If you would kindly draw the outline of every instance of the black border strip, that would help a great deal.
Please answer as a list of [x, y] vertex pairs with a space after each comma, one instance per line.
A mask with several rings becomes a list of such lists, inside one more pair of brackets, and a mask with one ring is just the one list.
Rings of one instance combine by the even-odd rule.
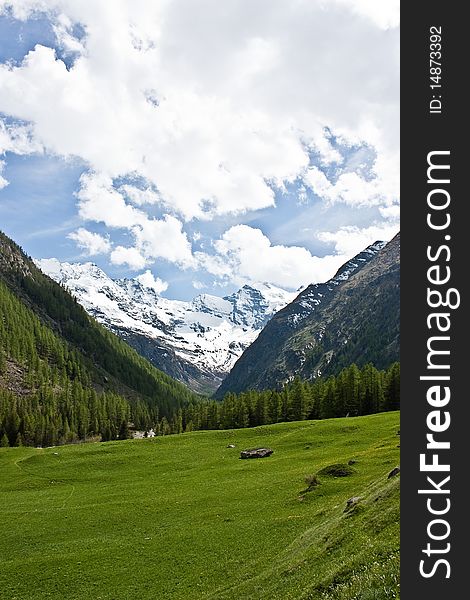
[[[468, 30], [460, 3], [430, 0], [425, 3], [401, 3], [401, 18], [401, 294], [401, 361], [402, 369], [401, 464], [401, 587], [403, 600], [461, 598], [466, 586], [466, 535], [469, 530], [470, 512], [464, 486], [470, 478], [468, 462], [469, 418], [470, 393], [464, 386], [466, 370], [470, 372], [467, 345], [468, 315], [466, 311], [469, 273], [466, 264], [470, 257], [467, 243], [470, 239], [465, 214], [470, 198], [465, 188], [465, 179], [470, 170], [466, 163], [468, 150], [463, 147], [467, 127], [464, 87], [469, 79], [465, 65]], [[450, 355], [439, 356], [441, 364], [450, 364], [450, 369], [428, 369], [427, 343], [430, 336], [437, 335], [435, 327], [428, 329], [426, 318], [432, 311], [427, 302], [427, 287], [439, 288], [443, 293], [449, 287], [458, 289], [461, 299], [460, 308], [436, 310], [450, 313], [451, 324], [448, 342], [440, 342], [442, 349], [450, 349]], [[427, 452], [427, 463], [432, 460], [433, 450], [426, 450], [427, 416], [435, 408], [429, 405], [426, 394], [431, 384], [450, 386], [451, 398], [448, 404], [440, 408], [442, 418], [449, 412], [451, 420], [450, 428], [434, 437], [450, 443], [450, 449], [438, 451], [439, 461], [450, 465], [450, 473], [420, 471], [420, 454]], [[428, 194], [433, 187], [447, 190], [451, 198], [448, 210], [451, 218], [450, 226], [444, 230], [432, 230], [427, 224]], [[441, 88], [430, 89], [430, 58], [432, 26], [441, 28]], [[451, 154], [438, 156], [441, 162], [450, 164], [449, 184], [435, 184], [427, 182], [428, 152], [449, 150]], [[427, 271], [434, 264], [440, 264], [443, 273], [446, 265], [451, 269], [450, 283], [430, 287]], [[430, 521], [441, 518], [449, 523], [451, 533], [440, 541], [429, 539], [428, 530]], [[429, 474], [438, 485], [450, 474], [450, 480], [440, 488], [448, 489], [450, 494], [418, 494], [418, 489], [433, 489], [427, 480]], [[442, 250], [439, 259], [432, 263], [427, 256], [427, 246], [432, 247], [431, 254], [446, 244], [451, 252], [450, 260], [446, 261], [447, 251]], [[450, 382], [420, 381], [420, 375], [450, 375]], [[444, 523], [435, 523], [430, 530], [437, 538], [448, 531]], [[430, 113], [430, 101], [441, 95], [442, 111]], [[440, 516], [430, 514], [427, 503], [429, 497], [432, 509], [443, 510], [450, 501], [449, 511]], [[426, 578], [420, 574], [420, 563], [423, 559], [423, 572], [435, 574]], [[445, 201], [445, 193], [437, 193], [433, 198]], [[434, 213], [443, 220], [447, 209]], [[424, 553], [429, 542], [433, 551], [428, 555]], [[445, 563], [435, 564], [440, 559], [448, 561], [449, 571]], [[446, 179], [442, 170], [439, 179]], [[439, 110], [437, 101], [432, 108]]]

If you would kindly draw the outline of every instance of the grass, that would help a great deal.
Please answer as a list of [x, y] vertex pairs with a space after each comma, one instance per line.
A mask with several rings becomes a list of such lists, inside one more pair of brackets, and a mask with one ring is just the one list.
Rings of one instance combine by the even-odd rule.
[[[0, 597], [4, 600], [124, 600], [128, 599], [187, 600], [375, 600], [398, 598], [399, 477], [387, 479], [388, 472], [399, 463], [398, 412], [364, 417], [280, 424], [244, 430], [203, 432], [141, 440], [87, 444], [44, 449], [18, 448], [0, 450], [0, 532]], [[263, 445], [275, 449], [272, 457], [247, 461], [238, 459], [240, 450]], [[348, 477], [321, 476], [322, 468], [347, 464], [349, 460], [357, 461]], [[305, 491], [305, 476], [316, 472], [321, 484]], [[348, 512], [344, 512], [347, 498], [361, 497]]]

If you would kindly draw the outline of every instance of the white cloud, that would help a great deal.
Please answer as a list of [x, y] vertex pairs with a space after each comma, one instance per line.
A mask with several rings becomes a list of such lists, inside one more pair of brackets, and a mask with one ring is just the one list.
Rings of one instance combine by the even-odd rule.
[[399, 231], [399, 227], [397, 223], [388, 223], [380, 225], [374, 225], [364, 228], [360, 228], [353, 226], [343, 227], [335, 232], [320, 232], [317, 236], [321, 241], [326, 242], [334, 243], [335, 247], [335, 252], [349, 258], [360, 252], [366, 247], [376, 241], [389, 241]]
[[[93, 170], [112, 180], [134, 173], [159, 190], [159, 197], [170, 212], [178, 212], [183, 219], [200, 218], [274, 206], [273, 188], [303, 175], [308, 165], [308, 147], [318, 151], [323, 164], [339, 160], [325, 133], [325, 127], [347, 140], [363, 140], [376, 149], [376, 195], [398, 196], [398, 14], [396, 1], [351, 0], [311, 1], [260, 0], [256, 2], [179, 0], [158, 2], [118, 0], [94, 3], [83, 0], [0, 0], [0, 9], [11, 6], [16, 16], [24, 19], [34, 10], [44, 10], [52, 19], [60, 45], [77, 57], [69, 70], [50, 48], [36, 46], [19, 66], [0, 65], [1, 111], [32, 123], [35, 143], [56, 154], [81, 156]], [[111, 214], [103, 221], [111, 228], [125, 215], [138, 219], [140, 215], [120, 205], [116, 218]], [[97, 215], [102, 200], [80, 203], [81, 213]], [[132, 202], [140, 207], [157, 198], [133, 193]], [[81, 23], [87, 35], [83, 41], [73, 37], [73, 23]], [[355, 198], [353, 191], [342, 191], [346, 197]]]
[[91, 232], [82, 227], [66, 236], [75, 241], [78, 247], [84, 251], [86, 255], [91, 256], [99, 254], [107, 254], [111, 249], [111, 243], [108, 238], [96, 233]]
[[117, 228], [126, 229], [132, 233], [135, 241], [135, 248], [125, 248], [121, 246], [114, 251], [111, 256], [112, 262], [116, 264], [127, 264], [136, 269], [157, 259], [164, 259], [181, 267], [186, 268], [194, 264], [190, 243], [180, 221], [174, 216], [166, 215], [161, 219], [149, 218], [146, 213], [127, 203], [121, 193], [113, 187], [112, 179], [103, 173], [88, 173], [81, 176], [81, 188], [77, 195], [79, 202], [79, 214], [83, 219], [103, 223], [111, 228]]
[[337, 0], [337, 1], [346, 5], [355, 12], [369, 18], [382, 28], [397, 27], [400, 21], [400, 0], [380, 0], [380, 3], [375, 0]]
[[132, 203], [138, 206], [156, 204], [161, 201], [159, 195], [155, 191], [150, 188], [141, 189], [129, 184], [125, 184], [119, 187], [119, 191], [127, 196]]
[[58, 44], [68, 54], [76, 54], [74, 53], [82, 54], [85, 52], [85, 48], [81, 42], [73, 34], [73, 23], [69, 17], [63, 13], [58, 15], [56, 21], [53, 26], [53, 30], [56, 36]]
[[33, 132], [31, 126], [19, 123], [9, 124], [0, 118], [0, 155], [10, 152], [20, 155], [39, 153], [43, 150], [42, 146], [37, 140], [33, 139]]
[[387, 189], [381, 186], [379, 181], [376, 179], [367, 180], [361, 177], [355, 172], [349, 172], [343, 173], [338, 177], [336, 182], [332, 183], [318, 167], [313, 166], [308, 169], [303, 181], [316, 195], [330, 203], [342, 202], [351, 206], [370, 206], [383, 204], [387, 205], [397, 200], [397, 197], [389, 194]]
[[112, 252], [110, 256], [111, 263], [117, 265], [127, 265], [130, 269], [135, 270], [139, 270], [147, 265], [147, 260], [139, 252], [136, 248], [132, 247], [128, 247], [118, 246]]
[[136, 240], [136, 246], [140, 253], [148, 259], [164, 259], [181, 267], [186, 268], [194, 265], [194, 259], [192, 255], [191, 246], [186, 234], [182, 229], [182, 223], [174, 217], [166, 214], [163, 219], [147, 219], [132, 229]]
[[0, 159], [0, 190], [9, 185], [9, 183], [2, 175], [5, 165], [5, 161], [1, 161]]
[[216, 256], [199, 255], [199, 259], [207, 270], [218, 277], [228, 276], [239, 283], [248, 280], [255, 282], [266, 282], [288, 288], [295, 289], [302, 285], [329, 279], [344, 261], [344, 256], [327, 256], [320, 258], [312, 255], [307, 249], [297, 246], [272, 245], [268, 237], [263, 234], [261, 230], [243, 225], [237, 225], [225, 232], [221, 238], [214, 243], [217, 254]]
[[165, 291], [166, 291], [168, 287], [168, 283], [162, 280], [158, 277], [155, 277], [150, 270], [146, 270], [145, 272], [134, 278], [145, 287], [152, 289], [158, 294], [160, 294]]
[[[14, 117], [14, 126], [0, 122], [0, 154], [42, 152], [82, 159], [89, 169], [81, 178], [77, 198], [79, 215], [84, 221], [102, 223], [113, 236], [125, 232], [129, 237], [128, 245], [111, 245], [111, 241], [81, 228], [71, 236], [88, 252], [107, 247], [111, 263], [139, 271], [162, 259], [182, 268], [206, 271], [215, 277], [214, 285], [235, 281], [265, 281], [291, 288], [328, 279], [345, 260], [396, 227], [399, 186], [399, 61], [398, 0], [347, 0], [260, 0], [251, 3], [238, 0], [183, 0], [90, 2], [86, 0], [0, 0], [0, 13], [10, 7], [16, 17], [24, 20], [39, 11], [50, 17], [60, 50], [75, 61], [67, 68], [52, 49], [37, 45], [20, 64], [0, 64], [0, 112]], [[326, 204], [342, 203], [350, 207], [377, 207], [385, 222], [362, 228], [348, 227], [320, 233], [320, 240], [334, 244], [335, 254], [319, 258], [301, 246], [287, 245], [292, 236], [285, 234], [286, 245], [275, 245], [258, 229], [242, 225], [229, 228], [213, 245], [211, 253], [193, 251], [183, 224], [192, 219], [215, 220], [217, 229], [227, 215], [274, 207], [276, 191], [295, 181], [300, 190], [298, 203], [308, 202], [307, 187], [320, 196]], [[336, 181], [330, 181], [318, 167], [310, 166], [309, 155], [313, 153], [319, 166], [341, 165], [343, 158], [332, 142], [332, 135], [345, 145], [366, 144], [376, 156], [367, 181], [358, 172], [343, 172]], [[211, 228], [201, 223], [206, 250], [210, 243]], [[75, 36], [77, 22], [86, 34], [81, 40]], [[167, 284], [154, 277], [156, 289]], [[150, 270], [140, 275], [150, 281]], [[199, 232], [190, 241], [200, 242]]]
[[80, 179], [81, 187], [77, 195], [79, 202], [79, 214], [83, 219], [98, 222], [102, 222], [107, 226], [113, 228], [130, 228], [147, 220], [146, 214], [130, 205], [126, 204], [124, 198], [118, 191], [114, 189], [111, 178], [101, 173], [87, 173], [82, 175]]
[[396, 221], [390, 220], [387, 222], [362, 228], [356, 227], [343, 227], [333, 232], [320, 232], [317, 236], [320, 241], [334, 244], [334, 252], [321, 257], [312, 255], [306, 248], [295, 246], [273, 245], [269, 239], [261, 230], [244, 225], [238, 225], [230, 228], [214, 244], [215, 254], [195, 253], [201, 268], [215, 276], [221, 283], [229, 281], [241, 284], [247, 281], [256, 282], [266, 282], [286, 288], [297, 289], [312, 283], [323, 282], [331, 278], [344, 263], [372, 243], [379, 240], [388, 241], [398, 232], [399, 227]]
[[393, 205], [384, 207], [379, 207], [379, 210], [382, 216], [387, 219], [395, 219], [395, 220], [399, 219], [400, 213], [400, 207], [397, 203]]

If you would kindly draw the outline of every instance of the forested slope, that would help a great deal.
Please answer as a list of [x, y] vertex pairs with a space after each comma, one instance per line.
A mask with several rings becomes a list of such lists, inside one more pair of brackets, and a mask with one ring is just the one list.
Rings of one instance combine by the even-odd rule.
[[105, 439], [127, 436], [128, 421], [143, 429], [153, 426], [163, 417], [170, 421], [181, 407], [190, 401], [196, 401], [196, 396], [184, 386], [153, 367], [124, 342], [95, 322], [66, 290], [43, 274], [15, 243], [0, 232], [0, 437], [3, 443], [13, 445], [21, 443], [45, 445], [98, 435]]

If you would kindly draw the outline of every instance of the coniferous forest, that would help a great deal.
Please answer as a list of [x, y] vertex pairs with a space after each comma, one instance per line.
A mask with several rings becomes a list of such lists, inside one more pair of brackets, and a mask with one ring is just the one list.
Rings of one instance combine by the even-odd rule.
[[167, 431], [176, 433], [200, 429], [224, 429], [252, 427], [280, 422], [297, 421], [307, 419], [321, 419], [351, 416], [358, 416], [399, 409], [400, 395], [400, 363], [394, 363], [387, 370], [379, 371], [370, 363], [360, 369], [354, 364], [342, 370], [338, 375], [325, 378], [319, 377], [311, 381], [307, 381], [296, 378], [280, 390], [249, 391], [238, 394], [227, 393], [222, 402], [208, 400], [191, 403], [180, 411]]

